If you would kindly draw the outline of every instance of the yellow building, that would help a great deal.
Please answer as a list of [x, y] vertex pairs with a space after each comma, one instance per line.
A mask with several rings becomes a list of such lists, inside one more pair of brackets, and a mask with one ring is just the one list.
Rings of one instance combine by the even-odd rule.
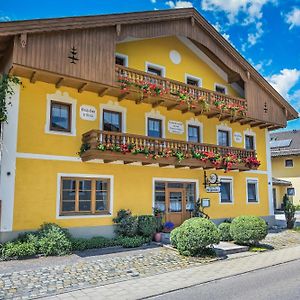
[[3, 131], [0, 186], [1, 214], [0, 239], [7, 240], [22, 232], [36, 229], [44, 222], [54, 222], [69, 229], [75, 236], [113, 235], [113, 218], [119, 209], [131, 209], [134, 214], [153, 214], [153, 207], [163, 210], [167, 219], [178, 225], [190, 217], [198, 198], [206, 206], [205, 211], [216, 222], [244, 214], [262, 216], [271, 224], [274, 219], [272, 192], [271, 161], [269, 147], [269, 131], [287, 126], [286, 121], [297, 117], [297, 113], [231, 45], [194, 9], [184, 9], [124, 14], [0, 23], [0, 72], [20, 77], [23, 86], [15, 86], [8, 112], [8, 123], [3, 124]]
[[276, 203], [276, 209], [282, 209], [282, 203], [283, 197], [286, 193], [292, 201], [294, 205], [300, 205], [300, 130], [293, 130], [291, 131], [285, 131], [273, 133], [270, 136], [271, 140], [270, 142], [272, 162], [272, 170], [273, 176], [277, 178], [273, 187], [273, 191], [274, 203]]

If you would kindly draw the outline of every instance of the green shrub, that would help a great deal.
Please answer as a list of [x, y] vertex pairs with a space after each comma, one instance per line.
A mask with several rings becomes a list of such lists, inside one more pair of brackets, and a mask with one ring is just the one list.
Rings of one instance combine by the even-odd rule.
[[220, 233], [220, 237], [221, 241], [231, 241], [233, 240], [231, 235], [230, 232], [231, 223], [224, 223], [226, 222], [222, 223], [218, 226], [218, 229]]
[[146, 243], [150, 242], [150, 239], [142, 236], [135, 236], [133, 237], [120, 237], [116, 239], [116, 242], [120, 245], [125, 248], [132, 248], [139, 247], [145, 244]]
[[296, 207], [293, 205], [292, 201], [288, 200], [285, 202], [284, 209], [285, 217], [287, 225], [287, 229], [293, 229], [295, 224], [296, 219], [295, 217]]
[[173, 229], [170, 234], [170, 242], [173, 247], [177, 248], [177, 242], [178, 244], [177, 237], [180, 231], [179, 227], [178, 227], [174, 229]]
[[267, 224], [262, 218], [254, 216], [241, 216], [233, 219], [230, 229], [230, 233], [234, 241], [239, 244], [252, 245], [256, 244], [261, 240], [265, 238], [268, 232]]
[[142, 215], [138, 217], [138, 233], [143, 236], [148, 237], [152, 237], [155, 232], [156, 232], [157, 224], [156, 218], [152, 215]]
[[1, 255], [3, 259], [23, 258], [25, 257], [32, 256], [37, 254], [37, 250], [35, 244], [31, 242], [23, 242], [16, 240], [18, 241], [10, 242], [4, 244], [1, 250]]
[[47, 256], [56, 255], [65, 255], [70, 253], [72, 248], [70, 235], [68, 231], [55, 224], [47, 223], [42, 225], [39, 231], [39, 252]]
[[117, 217], [113, 219], [113, 220], [116, 225], [116, 229], [115, 231], [118, 236], [125, 236], [132, 237], [137, 235], [138, 229], [138, 218], [132, 215], [131, 211], [122, 209], [123, 210], [118, 211], [117, 216]]
[[203, 253], [207, 247], [215, 243], [219, 243], [220, 239], [220, 235], [218, 230], [215, 224], [211, 221], [203, 218], [196, 217], [187, 220], [179, 227], [178, 232], [173, 233], [173, 243], [175, 242], [177, 248], [180, 254], [187, 256], [194, 256], [199, 255]]

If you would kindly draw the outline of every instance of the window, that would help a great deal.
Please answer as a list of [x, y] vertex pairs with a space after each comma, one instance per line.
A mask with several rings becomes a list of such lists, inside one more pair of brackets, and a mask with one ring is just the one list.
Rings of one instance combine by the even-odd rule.
[[202, 85], [202, 81], [201, 78], [196, 77], [191, 75], [185, 74], [185, 80], [186, 84], [195, 86], [200, 87]]
[[218, 130], [218, 145], [223, 146], [230, 146], [229, 131], [223, 130]]
[[247, 180], [247, 202], [252, 203], [257, 203], [258, 201], [258, 181], [256, 180]]
[[61, 178], [61, 184], [60, 215], [87, 214], [101, 214], [109, 212], [110, 186], [110, 179], [79, 178]]
[[188, 125], [188, 141], [193, 142], [200, 143], [200, 127], [198, 126]]
[[147, 135], [150, 137], [156, 137], [161, 138], [162, 136], [162, 120], [158, 119], [150, 118], [148, 118], [148, 131]]
[[285, 167], [293, 167], [293, 160], [291, 159], [286, 159], [285, 162]]
[[223, 203], [231, 203], [233, 202], [232, 185], [232, 180], [230, 179], [221, 179], [220, 182], [220, 202]]
[[153, 75], [160, 76], [164, 77], [165, 75], [165, 67], [151, 63], [147, 62], [145, 64], [145, 70], [146, 72], [151, 74]]
[[107, 110], [103, 110], [103, 130], [105, 131], [122, 132], [122, 113], [120, 112], [111, 111]]
[[287, 195], [290, 196], [295, 196], [295, 189], [291, 187], [292, 188], [287, 188]]
[[116, 52], [115, 59], [115, 64], [127, 67], [128, 65], [128, 56], [126, 55], [121, 54], [117, 53]]
[[254, 150], [254, 136], [249, 135], [245, 135], [245, 146], [246, 150]]
[[226, 87], [222, 85], [216, 84], [215, 85], [215, 91], [219, 93], [226, 94]]
[[67, 103], [52, 101], [51, 100], [50, 115], [50, 130], [53, 131], [71, 132], [71, 104]]

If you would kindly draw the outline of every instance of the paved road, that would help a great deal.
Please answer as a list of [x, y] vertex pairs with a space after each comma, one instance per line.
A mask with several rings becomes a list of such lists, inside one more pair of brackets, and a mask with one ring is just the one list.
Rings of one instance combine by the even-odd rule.
[[235, 276], [188, 288], [183, 289], [151, 298], [149, 299], [157, 299], [166, 300], [170, 299], [174, 300], [178, 299], [179, 300], [186, 299], [190, 300], [199, 299], [203, 300], [207, 299], [212, 300], [216, 299], [229, 300], [268, 300], [278, 299], [291, 300], [300, 299], [300, 260], [297, 261], [286, 263], [272, 267], [247, 273], [239, 276]]

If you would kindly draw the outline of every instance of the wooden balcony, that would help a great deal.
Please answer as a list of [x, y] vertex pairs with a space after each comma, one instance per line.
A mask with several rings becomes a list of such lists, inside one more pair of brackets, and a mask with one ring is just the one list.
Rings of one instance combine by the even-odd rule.
[[196, 115], [204, 114], [210, 117], [218, 117], [222, 120], [230, 119], [231, 122], [235, 122], [245, 120], [247, 116], [247, 103], [246, 99], [231, 96], [209, 90], [151, 74], [117, 65], [116, 68], [116, 81], [122, 92], [117, 96], [120, 102], [125, 98], [133, 100], [138, 104], [143, 102], [152, 104], [153, 107], [160, 106], [165, 106], [169, 110], [178, 109], [185, 113], [189, 111]]
[[167, 166], [173, 166], [176, 168], [184, 167], [210, 169], [225, 169], [226, 171], [235, 169], [242, 171], [258, 168], [259, 164], [256, 159], [256, 155], [255, 151], [231, 147], [225, 147], [214, 145], [181, 141], [177, 140], [163, 139], [131, 134], [96, 130], [92, 130], [82, 135], [82, 146], [79, 153], [83, 162], [100, 159], [107, 163], [115, 161], [122, 161], [126, 164], [139, 162], [143, 165], [156, 164], [162, 167]]

